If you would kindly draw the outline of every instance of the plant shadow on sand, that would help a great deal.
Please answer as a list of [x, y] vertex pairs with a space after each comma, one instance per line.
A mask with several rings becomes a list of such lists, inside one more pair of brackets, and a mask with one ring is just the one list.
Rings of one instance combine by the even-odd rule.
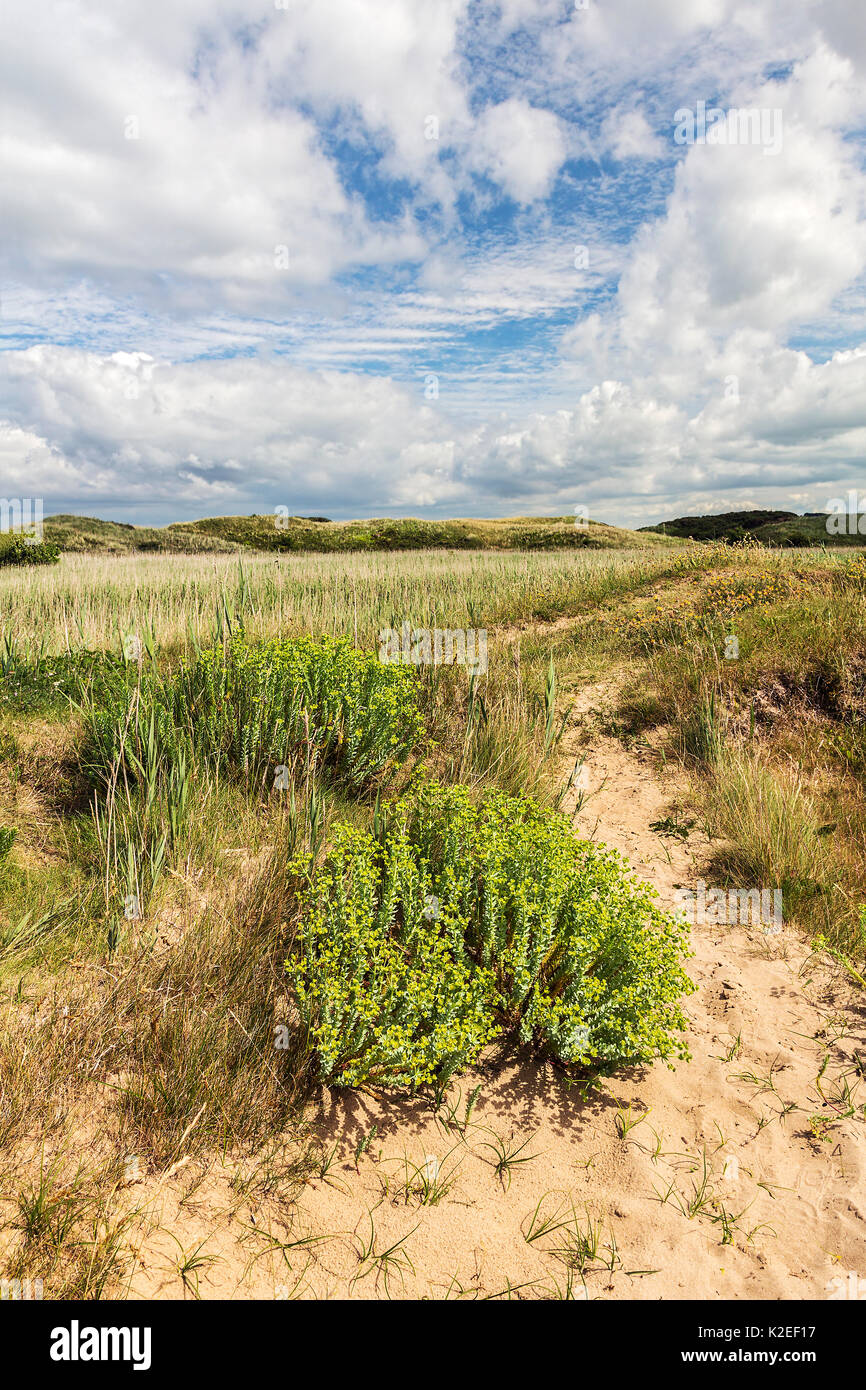
[[[486, 1119], [501, 1117], [520, 1129], [542, 1126], [559, 1137], [571, 1136], [583, 1126], [617, 1110], [617, 1101], [601, 1084], [591, 1090], [585, 1081], [568, 1078], [561, 1070], [524, 1049], [503, 1058], [495, 1049], [489, 1059], [476, 1068], [453, 1079], [448, 1098], [460, 1108], [479, 1086], [478, 1103]], [[350, 1152], [375, 1130], [378, 1140], [399, 1136], [407, 1139], [423, 1133], [439, 1118], [444, 1126], [444, 1108], [437, 1109], [431, 1091], [413, 1095], [394, 1090], [367, 1092], [324, 1086], [311, 1111], [311, 1130], [327, 1148], [338, 1142]], [[618, 1085], [633, 1084], [636, 1092], [649, 1070], [643, 1066], [617, 1070]]]

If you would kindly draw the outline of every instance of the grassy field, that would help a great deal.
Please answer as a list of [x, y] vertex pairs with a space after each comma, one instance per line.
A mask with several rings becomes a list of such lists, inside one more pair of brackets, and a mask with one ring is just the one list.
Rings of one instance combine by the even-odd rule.
[[[0, 1255], [8, 1273], [52, 1280], [52, 1296], [97, 1297], [123, 1288], [133, 1212], [119, 1197], [124, 1153], [142, 1154], [157, 1171], [217, 1148], [260, 1152], [300, 1120], [310, 1089], [335, 1076], [341, 1085], [415, 1082], [439, 1100], [452, 1068], [499, 1029], [591, 1079], [602, 1058], [566, 1045], [563, 1007], [546, 976], [529, 1010], [504, 946], [483, 945], [482, 919], [473, 917], [477, 881], [493, 882], [496, 840], [539, 922], [568, 879], [570, 849], [548, 817], [566, 790], [558, 751], [580, 689], [601, 676], [616, 680], [612, 732], [682, 766], [690, 780], [690, 823], [707, 827], [720, 882], [781, 888], [787, 915], [853, 978], [862, 975], [866, 950], [866, 645], [863, 562], [846, 554], [677, 544], [648, 548], [289, 555], [64, 555], [59, 565], [0, 573], [0, 989], [0, 1198], [8, 1224]], [[443, 1053], [433, 1065], [404, 1020], [413, 981], [379, 981], [378, 1008], [394, 1022], [371, 1054], [332, 1024], [347, 1006], [338, 970], [323, 1003], [322, 941], [302, 937], [310, 920], [336, 933], [330, 949], [343, 950], [364, 915], [332, 916], [335, 863], [356, 887], [393, 864], [402, 928], [431, 900], [432, 850], [459, 820], [478, 862], [447, 861], [441, 882], [457, 883], [471, 949], [466, 960], [425, 959], [424, 978], [445, 981], [428, 1011], [458, 999], [442, 1016]], [[458, 666], [387, 667], [377, 659], [379, 631], [411, 627], [488, 630], [488, 669], [474, 676]], [[285, 1050], [273, 1053], [273, 1020], [285, 1017], [292, 979], [296, 1014]], [[281, 1177], [291, 1189], [323, 1164], [313, 1146]], [[612, 869], [599, 865], [596, 892], [618, 901]], [[660, 961], [643, 976], [661, 980], [674, 965]], [[433, 781], [445, 800], [422, 802]]]
[[259, 555], [205, 557], [132, 555], [126, 557], [66, 555], [57, 567], [0, 572], [0, 631], [23, 651], [52, 653], [120, 649], [123, 632], [152, 633], [159, 646], [185, 647], [193, 637], [202, 642], [227, 620], [241, 614], [250, 635], [267, 636], [307, 631], [349, 635], [369, 644], [380, 628], [406, 616], [418, 626], [478, 626], [568, 614], [613, 594], [637, 588], [687, 563], [682, 545], [671, 548], [541, 552], [532, 554], [431, 551], [422, 553], [342, 557], [322, 554], [275, 558]]

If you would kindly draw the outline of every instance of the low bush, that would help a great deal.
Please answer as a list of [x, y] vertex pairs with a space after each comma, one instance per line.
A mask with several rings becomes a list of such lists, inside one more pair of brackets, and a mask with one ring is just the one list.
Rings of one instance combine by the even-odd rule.
[[403, 833], [390, 836], [383, 846], [368, 832], [344, 824], [338, 828], [328, 858], [298, 897], [299, 923], [294, 950], [287, 967], [301, 1018], [318, 1057], [320, 1078], [341, 1085], [416, 1086], [473, 1061], [497, 1030], [492, 1010], [495, 983], [491, 972], [477, 971], [463, 946], [464, 922], [447, 904], [441, 913], [433, 909], [430, 874]]
[[218, 764], [238, 768], [251, 780], [288, 759], [295, 750], [302, 747], [352, 789], [358, 789], [391, 768], [403, 765], [420, 738], [423, 729], [417, 673], [404, 666], [381, 664], [375, 654], [358, 651], [345, 639], [304, 637], [252, 646], [241, 638], [201, 653], [193, 665], [180, 672], [171, 694], [175, 724], [188, 723], [196, 751]]
[[347, 640], [302, 638], [251, 645], [240, 637], [204, 651], [167, 681], [146, 676], [140, 687], [90, 715], [91, 767], [109, 769], [123, 747], [127, 771], [133, 775], [144, 760], [142, 742], [152, 739], [169, 764], [188, 754], [203, 760], [211, 777], [224, 770], [251, 786], [273, 781], [276, 769], [300, 754], [311, 764], [323, 768], [354, 792], [382, 774], [403, 764], [419, 741], [423, 728], [417, 673], [406, 667], [381, 664], [375, 655], [356, 650]]
[[60, 548], [55, 542], [32, 540], [20, 534], [8, 534], [0, 537], [0, 566], [52, 564], [59, 562]]
[[411, 1086], [444, 1079], [473, 1062], [492, 1038], [529, 1045], [565, 1066], [587, 1075], [660, 1058], [689, 1055], [679, 1035], [685, 1025], [678, 1000], [693, 988], [681, 964], [687, 953], [686, 927], [658, 909], [653, 891], [630, 877], [626, 863], [616, 852], [576, 839], [567, 816], [541, 809], [529, 798], [490, 793], [475, 807], [466, 787], [431, 784], [397, 804], [387, 824], [373, 833], [343, 826], [325, 863], [315, 868], [308, 858], [296, 861], [295, 940], [287, 966], [301, 1022], [317, 1052], [320, 1078], [333, 1084]]

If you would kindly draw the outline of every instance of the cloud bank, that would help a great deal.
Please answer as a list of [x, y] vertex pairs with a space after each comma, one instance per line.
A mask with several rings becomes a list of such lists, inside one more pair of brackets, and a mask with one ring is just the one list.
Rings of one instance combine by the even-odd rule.
[[[831, 0], [795, 12], [771, 0], [744, 7], [729, 0], [615, 0], [579, 7], [550, 0], [430, 0], [292, 0], [291, 4], [152, 0], [107, 11], [92, 0], [34, 7], [8, 0], [0, 58], [0, 174], [6, 194], [0, 245], [0, 460], [4, 495], [43, 495], [47, 507], [143, 521], [286, 506], [338, 516], [390, 513], [491, 514], [588, 508], [605, 519], [638, 525], [678, 511], [767, 504], [818, 509], [847, 486], [862, 486], [866, 417], [866, 174], [866, 41], [853, 8]], [[778, 112], [782, 139], [771, 154], [758, 142], [677, 144], [674, 113], [702, 101], [710, 108]]]

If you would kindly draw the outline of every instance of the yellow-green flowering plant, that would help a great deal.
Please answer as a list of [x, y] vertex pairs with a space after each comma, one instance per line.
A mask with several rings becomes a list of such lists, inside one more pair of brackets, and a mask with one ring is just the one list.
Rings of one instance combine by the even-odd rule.
[[317, 1057], [320, 1080], [339, 1085], [417, 1086], [438, 1080], [473, 1062], [498, 1029], [493, 1007], [494, 981], [492, 972], [477, 968], [462, 947], [465, 924], [448, 908], [441, 912], [430, 889], [430, 879], [404, 832], [390, 837], [385, 847], [364, 830], [342, 824], [324, 865], [312, 872], [309, 857], [298, 860], [291, 867], [303, 883], [296, 900], [297, 929], [287, 968], [299, 1015]]
[[390, 767], [401, 766], [420, 739], [423, 727], [417, 674], [406, 666], [381, 664], [375, 654], [357, 650], [346, 639], [304, 637], [252, 645], [239, 638], [201, 653], [195, 662], [180, 673], [173, 692], [176, 714], [189, 720], [196, 749], [242, 770], [252, 780], [262, 767], [269, 768], [287, 760], [300, 745], [315, 753], [319, 763], [357, 790]]
[[136, 693], [126, 690], [113, 708], [94, 714], [90, 736], [97, 747], [96, 762], [109, 767], [123, 747], [127, 767], [135, 775], [142, 753], [138, 730], [153, 721], [165, 760], [171, 762], [180, 746], [205, 760], [211, 773], [223, 770], [253, 786], [272, 781], [275, 769], [300, 754], [356, 792], [387, 771], [401, 766], [420, 741], [423, 729], [417, 672], [405, 666], [380, 663], [375, 654], [359, 651], [344, 639], [304, 637], [251, 644], [241, 636], [201, 652], [166, 681], [151, 673]]
[[677, 1000], [694, 988], [681, 965], [689, 950], [685, 925], [659, 909], [654, 890], [634, 879], [625, 860], [614, 851], [576, 838], [568, 816], [541, 808], [530, 798], [491, 793], [475, 808], [465, 788], [432, 785], [419, 791], [411, 805], [404, 803], [413, 837], [441, 900], [458, 905], [467, 922], [466, 945], [475, 961], [496, 972], [501, 1019], [524, 1042], [531, 1041], [566, 1064], [588, 1065], [597, 1070], [686, 1053], [679, 1036], [685, 1024]]
[[577, 839], [566, 816], [539, 808], [530, 798], [490, 793], [476, 806], [464, 786], [444, 787], [432, 783], [401, 801], [373, 833], [342, 826], [327, 861], [316, 870], [306, 861], [294, 865], [300, 884], [295, 905], [296, 937], [288, 967], [301, 1017], [319, 1058], [320, 1078], [339, 1084], [415, 1085], [445, 1076], [474, 1061], [493, 1036], [533, 1047], [582, 1075], [658, 1059], [687, 1058], [679, 999], [693, 988], [682, 964], [689, 951], [685, 924], [660, 910], [652, 890], [633, 879], [624, 860], [613, 851]]

